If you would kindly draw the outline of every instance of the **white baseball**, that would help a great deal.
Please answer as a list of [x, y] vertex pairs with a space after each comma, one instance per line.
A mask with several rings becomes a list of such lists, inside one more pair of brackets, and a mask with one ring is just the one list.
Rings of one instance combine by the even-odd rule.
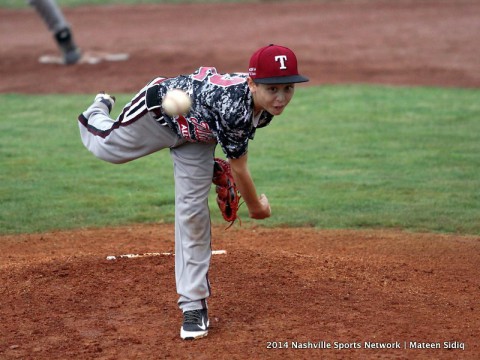
[[183, 91], [179, 89], [172, 89], [167, 92], [162, 101], [162, 106], [166, 114], [171, 115], [169, 116], [174, 116], [182, 114], [186, 114], [190, 110], [192, 102], [190, 97]]

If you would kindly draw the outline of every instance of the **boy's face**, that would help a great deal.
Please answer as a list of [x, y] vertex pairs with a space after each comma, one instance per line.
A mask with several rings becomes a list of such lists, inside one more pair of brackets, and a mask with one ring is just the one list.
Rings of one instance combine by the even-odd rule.
[[248, 81], [250, 90], [253, 95], [255, 112], [265, 110], [273, 115], [280, 115], [293, 97], [295, 88], [295, 84], [256, 84], [250, 77]]

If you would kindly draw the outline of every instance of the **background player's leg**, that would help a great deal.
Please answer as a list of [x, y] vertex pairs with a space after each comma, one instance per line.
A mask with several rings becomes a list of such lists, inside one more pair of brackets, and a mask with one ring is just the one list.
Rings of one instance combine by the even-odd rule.
[[187, 143], [177, 148], [171, 149], [171, 154], [174, 164], [175, 188], [176, 199], [175, 204], [175, 266], [177, 291], [180, 296], [178, 301], [180, 308], [184, 311], [206, 308], [206, 299], [210, 294], [210, 286], [208, 280], [208, 272], [211, 255], [211, 233], [210, 214], [208, 204], [208, 195], [212, 184], [213, 168], [213, 161], [215, 144], [197, 143]]
[[63, 54], [64, 64], [73, 64], [79, 61], [81, 53], [74, 41], [70, 25], [67, 22], [61, 10], [54, 0], [28, 0], [30, 5], [34, 7], [49, 29], [54, 35], [55, 40]]

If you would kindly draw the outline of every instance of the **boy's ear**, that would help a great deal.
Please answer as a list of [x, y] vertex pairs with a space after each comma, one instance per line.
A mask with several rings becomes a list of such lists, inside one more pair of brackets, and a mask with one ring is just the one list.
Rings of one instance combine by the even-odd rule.
[[248, 77], [247, 79], [247, 83], [251, 92], [255, 92], [257, 86], [256, 84], [251, 77]]

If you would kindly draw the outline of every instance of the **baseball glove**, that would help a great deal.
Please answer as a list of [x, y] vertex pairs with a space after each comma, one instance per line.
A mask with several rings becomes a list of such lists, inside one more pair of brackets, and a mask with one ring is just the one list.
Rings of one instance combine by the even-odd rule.
[[216, 185], [217, 203], [224, 219], [228, 222], [230, 222], [230, 226], [227, 227], [227, 230], [239, 218], [237, 214], [240, 205], [239, 202], [241, 197], [236, 186], [231, 170], [230, 164], [225, 160], [218, 158], [214, 158], [214, 172], [212, 181]]

